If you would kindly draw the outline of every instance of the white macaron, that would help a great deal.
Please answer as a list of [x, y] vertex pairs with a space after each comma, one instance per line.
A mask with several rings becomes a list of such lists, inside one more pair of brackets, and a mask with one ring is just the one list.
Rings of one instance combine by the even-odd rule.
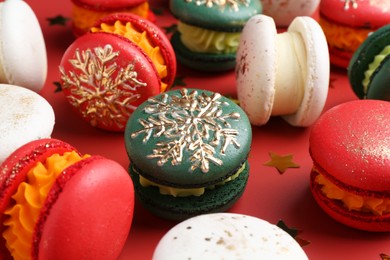
[[27, 88], [37, 92], [41, 90], [45, 82], [47, 75], [47, 56], [45, 42], [40, 25], [34, 12], [26, 2], [21, 0], [6, 0], [0, 3], [0, 83], [13, 84]]
[[213, 213], [198, 216], [188, 219], [178, 224], [166, 233], [159, 242], [153, 254], [153, 260], [200, 259], [266, 259], [309, 259], [299, 244], [287, 233], [280, 228], [264, 220], [251, 216], [235, 213]]
[[0, 137], [0, 164], [15, 150], [26, 143], [36, 139], [47, 138], [51, 136], [55, 122], [55, 116], [52, 106], [41, 96], [35, 92], [25, 88], [13, 85], [5, 84], [0, 84]]
[[266, 124], [271, 116], [281, 116], [289, 123], [294, 126], [306, 127], [315, 122], [322, 112], [327, 98], [330, 72], [329, 57], [326, 39], [321, 27], [314, 19], [306, 16], [296, 17], [284, 33], [278, 33], [273, 18], [262, 14], [253, 16], [246, 24], [241, 35], [237, 56], [236, 72], [237, 92], [240, 105], [247, 114], [252, 124], [260, 126]]

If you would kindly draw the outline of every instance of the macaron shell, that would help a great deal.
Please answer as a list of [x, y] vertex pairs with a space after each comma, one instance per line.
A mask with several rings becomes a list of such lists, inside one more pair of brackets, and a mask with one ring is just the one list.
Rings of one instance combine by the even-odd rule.
[[256, 0], [250, 0], [246, 2], [249, 4], [243, 4], [242, 1], [219, 1], [222, 3], [217, 3], [217, 1], [208, 1], [192, 0], [187, 1], [179, 0], [170, 0], [170, 10], [175, 17], [181, 21], [188, 24], [199, 27], [217, 31], [234, 32], [241, 31], [247, 21], [251, 17], [262, 12], [262, 7], [260, 1]]
[[67, 168], [59, 177], [49, 193], [37, 224], [34, 235], [35, 239], [34, 249], [40, 249], [33, 253], [41, 259], [116, 259], [119, 255], [127, 238], [132, 221], [134, 202], [134, 198], [132, 182], [125, 169], [117, 163], [111, 160], [95, 156], [83, 160]]
[[116, 21], [121, 21], [124, 23], [130, 22], [139, 32], [147, 32], [148, 37], [152, 42], [154, 46], [158, 46], [161, 52], [167, 67], [168, 76], [163, 81], [170, 87], [173, 83], [176, 75], [177, 65], [175, 53], [169, 40], [164, 32], [157, 26], [153, 23], [136, 15], [129, 13], [119, 13], [100, 19], [94, 26], [98, 26], [103, 23], [113, 24]]
[[[38, 162], [42, 162], [46, 160], [46, 158], [56, 153], [62, 153], [76, 150], [72, 146], [59, 140], [53, 139], [42, 139], [38, 140], [35, 140], [20, 147], [15, 151], [1, 164], [0, 171], [0, 203], [1, 223], [3, 223], [4, 219], [3, 213], [11, 203], [11, 196], [15, 193], [20, 183], [26, 180], [26, 175], [30, 168]], [[5, 242], [3, 236], [0, 236], [0, 252], [2, 255], [10, 257], [8, 250], [5, 246]], [[4, 225], [0, 225], [0, 233], [2, 234], [5, 227]]]
[[42, 89], [47, 77], [47, 58], [45, 42], [39, 22], [33, 11], [25, 1], [15, 0], [8, 0], [0, 3], [0, 37], [1, 41], [0, 50], [0, 63], [4, 74], [0, 76], [1, 83], [15, 84], [32, 90], [38, 92]]
[[367, 231], [380, 232], [390, 232], [390, 214], [385, 214], [381, 216], [353, 211], [350, 211], [341, 204], [330, 199], [325, 196], [322, 192], [319, 185], [315, 183], [314, 179], [317, 174], [315, 173], [311, 173], [310, 188], [314, 198], [318, 204], [322, 209], [327, 214], [335, 220], [341, 223], [350, 227], [358, 229]]
[[85, 8], [104, 11], [115, 10], [136, 6], [146, 2], [146, 0], [72, 0], [72, 3]]
[[0, 111], [0, 134], [0, 163], [2, 163], [11, 153], [24, 144], [36, 139], [47, 138], [51, 136], [55, 122], [55, 115], [52, 107], [44, 98], [33, 91], [19, 86], [4, 84], [0, 84], [0, 102], [1, 106]]
[[355, 100], [335, 106], [322, 115], [313, 126], [310, 137], [310, 152], [314, 162], [320, 166], [328, 174], [324, 177], [334, 179], [347, 190], [364, 196], [389, 197], [390, 177], [390, 155], [389, 151], [390, 147], [390, 103], [385, 101], [375, 100]]
[[300, 106], [295, 114], [284, 116], [283, 117], [287, 122], [294, 126], [306, 127], [312, 125], [320, 115], [325, 105], [328, 93], [330, 70], [329, 52], [325, 36], [320, 26], [313, 18], [307, 17], [296, 17], [288, 28], [288, 32], [298, 32], [302, 37], [306, 47], [307, 71], [305, 82], [303, 99]]
[[[234, 174], [247, 158], [252, 138], [251, 126], [245, 112], [231, 100], [216, 93], [204, 90], [192, 89], [181, 89], [167, 92], [156, 96], [139, 106], [128, 121], [125, 132], [125, 143], [127, 152], [131, 162], [135, 164], [141, 175], [152, 181], [165, 185], [184, 188], [201, 187], [219, 182]], [[175, 146], [173, 149], [182, 150], [182, 161], [174, 165], [174, 161], [178, 160], [176, 153], [165, 151], [164, 144]], [[164, 152], [167, 160], [163, 165], [158, 162], [164, 159]], [[209, 101], [199, 101], [203, 97], [210, 97]], [[207, 165], [207, 171], [201, 168]], [[159, 152], [161, 156], [154, 157]], [[158, 111], [165, 111], [159, 115]], [[157, 127], [162, 123], [162, 128]], [[155, 108], [155, 112], [149, 112]], [[187, 129], [187, 133], [182, 129]]]
[[237, 93], [241, 108], [245, 111], [250, 121], [254, 125], [263, 125], [268, 121], [271, 115], [276, 90], [275, 89], [277, 59], [276, 38], [277, 32], [275, 22], [271, 17], [264, 15], [255, 15], [246, 24], [241, 34], [239, 46], [236, 58], [237, 63], [236, 68]]
[[390, 101], [390, 89], [388, 84], [390, 81], [390, 56], [387, 56], [373, 74], [368, 90], [366, 97], [366, 98], [370, 99], [374, 99], [385, 100]]
[[363, 80], [365, 77], [365, 72], [368, 68], [370, 63], [374, 60], [374, 57], [380, 53], [389, 43], [390, 31], [390, 25], [387, 25], [380, 28], [371, 34], [359, 47], [353, 55], [349, 63], [348, 68], [348, 78], [355, 94], [360, 98], [365, 98], [364, 88], [362, 84]]
[[[75, 109], [86, 121], [99, 128], [111, 131], [124, 131], [125, 125], [130, 115], [136, 107], [151, 96], [156, 95], [160, 93], [161, 83], [156, 70], [151, 61], [138, 46], [125, 38], [118, 35], [107, 33], [88, 33], [78, 38], [68, 47], [63, 56], [61, 62], [61, 82], [65, 96]], [[98, 71], [94, 74], [76, 66], [89, 63], [93, 64]], [[92, 57], [86, 59], [83, 53], [90, 51]], [[77, 77], [88, 77], [89, 81], [78, 80]], [[103, 68], [113, 73], [103, 73]], [[107, 74], [107, 79], [99, 78]], [[123, 73], [127, 74], [125, 81], [123, 77]]]
[[[345, 3], [348, 1], [332, 0], [322, 0], [320, 3], [320, 14], [325, 17], [332, 22], [342, 24], [348, 26], [355, 27], [374, 28], [372, 29], [378, 28], [386, 24], [390, 21], [390, 8], [389, 4], [387, 0], [376, 0], [354, 1], [358, 4], [355, 9], [351, 0], [350, 3]], [[345, 8], [347, 5], [348, 9]]]
[[178, 259], [309, 259], [299, 245], [290, 235], [278, 227], [264, 220], [250, 216], [234, 213], [216, 213], [214, 214], [207, 214], [191, 218], [176, 225], [167, 232], [158, 243], [153, 255], [153, 260]]

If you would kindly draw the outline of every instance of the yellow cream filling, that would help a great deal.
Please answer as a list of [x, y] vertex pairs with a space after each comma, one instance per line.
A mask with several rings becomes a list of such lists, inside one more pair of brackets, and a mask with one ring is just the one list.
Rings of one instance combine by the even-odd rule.
[[221, 32], [210, 30], [205, 29], [198, 27], [193, 26], [180, 22], [178, 24], [178, 30], [181, 34], [181, 40], [184, 45], [190, 50], [194, 52], [209, 53], [219, 53], [230, 54], [236, 52], [239, 44], [240, 32], [234, 33]]
[[[158, 46], [154, 46], [148, 36], [146, 31], [139, 32], [130, 22], [124, 23], [120, 21], [116, 21], [113, 25], [102, 23], [99, 28], [97, 27], [90, 28], [92, 32], [105, 32], [114, 33], [125, 37], [140, 47], [151, 59], [161, 79], [165, 78], [168, 74], [167, 67], [164, 58], [160, 49]], [[166, 83], [161, 82], [161, 91], [164, 92], [167, 87]]]
[[[82, 6], [73, 5], [72, 10], [72, 20], [75, 27], [85, 32], [86, 32], [94, 25], [96, 21], [114, 12], [111, 11], [98, 11], [85, 8], [81, 7]], [[119, 12], [127, 12], [135, 14], [140, 16], [144, 18], [147, 18], [149, 10], [149, 5], [147, 1], [144, 3], [139, 5], [131, 8], [125, 8]]]
[[341, 201], [348, 210], [353, 211], [351, 210], [357, 211], [374, 213], [372, 214], [376, 215], [381, 215], [385, 214], [390, 213], [390, 199], [383, 199], [371, 197], [363, 196], [359, 196], [346, 191], [343, 191], [321, 174], [318, 174], [315, 179], [318, 184], [322, 185], [321, 190], [323, 194], [329, 198]]
[[37, 222], [41, 209], [50, 190], [56, 179], [65, 168], [89, 156], [87, 155], [81, 158], [75, 151], [63, 153], [63, 155], [55, 154], [46, 159], [44, 163], [38, 162], [27, 174], [27, 178], [26, 182], [22, 182], [19, 186], [16, 193], [12, 197], [15, 203], [14, 205], [10, 207], [3, 213], [9, 217], [3, 223], [6, 228], [2, 235], [6, 241], [6, 246], [15, 260], [22, 259], [31, 259], [31, 247], [35, 224]]
[[350, 52], [354, 52], [363, 42], [372, 31], [371, 29], [356, 28], [339, 25], [331, 23], [325, 19], [320, 19], [320, 24], [323, 30], [329, 45], [332, 48], [336, 48]]
[[245, 168], [245, 163], [244, 163], [237, 172], [228, 178], [221, 182], [211, 186], [199, 188], [186, 189], [176, 188], [171, 187], [158, 184], [151, 181], [139, 175], [140, 180], [139, 178], [140, 183], [143, 187], [147, 187], [151, 186], [158, 187], [159, 189], [160, 194], [166, 195], [170, 195], [176, 197], [198, 196], [204, 195], [205, 189], [213, 189], [217, 186], [220, 186], [225, 184], [226, 183], [235, 179], [242, 173]]
[[364, 94], [367, 94], [368, 90], [369, 82], [370, 84], [371, 77], [374, 72], [379, 66], [381, 63], [386, 57], [386, 56], [390, 55], [390, 45], [388, 45], [377, 55], [375, 56], [373, 61], [369, 64], [369, 68], [364, 72], [365, 77], [362, 83], [362, 84], [364, 88]]

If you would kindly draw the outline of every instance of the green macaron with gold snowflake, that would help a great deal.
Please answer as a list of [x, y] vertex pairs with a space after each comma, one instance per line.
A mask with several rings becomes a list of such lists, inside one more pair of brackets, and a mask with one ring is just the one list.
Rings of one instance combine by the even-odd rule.
[[390, 24], [380, 28], [369, 35], [354, 54], [348, 66], [348, 77], [353, 90], [358, 97], [362, 99], [377, 99], [390, 101], [390, 89], [389, 85], [390, 79]]
[[252, 138], [251, 125], [244, 111], [231, 100], [217, 93], [196, 89], [180, 89], [167, 92], [150, 98], [139, 106], [134, 112], [127, 123], [125, 134], [125, 142], [126, 150], [130, 160], [129, 172], [134, 182], [136, 196], [143, 206], [155, 214], [165, 219], [181, 220], [200, 214], [226, 211], [240, 198], [245, 189], [249, 174], [248, 156]]
[[262, 6], [260, 0], [232, 0], [228, 1], [206, 0], [170, 0], [169, 6], [171, 13], [178, 19], [177, 32], [173, 34], [171, 41], [179, 63], [196, 70], [213, 72], [233, 70], [235, 66], [235, 55], [238, 46], [240, 34], [246, 22], [253, 16], [262, 12]]

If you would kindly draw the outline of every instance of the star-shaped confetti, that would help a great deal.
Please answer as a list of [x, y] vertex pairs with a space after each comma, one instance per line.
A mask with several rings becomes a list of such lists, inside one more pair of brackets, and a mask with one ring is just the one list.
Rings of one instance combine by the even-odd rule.
[[277, 224], [277, 226], [286, 232], [297, 241], [298, 244], [302, 247], [310, 244], [310, 241], [303, 239], [298, 236], [302, 231], [297, 229], [293, 227], [289, 227], [285, 224], [283, 220], [279, 220]]
[[289, 168], [299, 168], [300, 166], [293, 161], [293, 155], [291, 154], [283, 155], [279, 155], [275, 153], [271, 152], [269, 154], [271, 158], [271, 160], [263, 164], [266, 166], [269, 166], [274, 167], [277, 169], [280, 174], [282, 174]]
[[382, 253], [381, 252], [380, 256], [382, 260], [390, 260], [390, 255], [389, 255]]
[[61, 15], [57, 15], [57, 16], [51, 18], [47, 18], [47, 22], [48, 21], [50, 26], [57, 25], [62, 25], [62, 26], [66, 25], [67, 21], [70, 20], [70, 19]]
[[187, 86], [187, 85], [184, 80], [184, 77], [180, 76], [177, 76], [177, 78], [176, 76], [172, 85], [172, 88], [178, 86]]
[[172, 24], [172, 25], [164, 27], [162, 28], [164, 29], [166, 34], [170, 34], [176, 32], [177, 30], [177, 24]]
[[53, 82], [53, 84], [55, 87], [55, 91], [53, 92], [57, 93], [62, 91], [62, 87], [60, 83], [61, 82]]

